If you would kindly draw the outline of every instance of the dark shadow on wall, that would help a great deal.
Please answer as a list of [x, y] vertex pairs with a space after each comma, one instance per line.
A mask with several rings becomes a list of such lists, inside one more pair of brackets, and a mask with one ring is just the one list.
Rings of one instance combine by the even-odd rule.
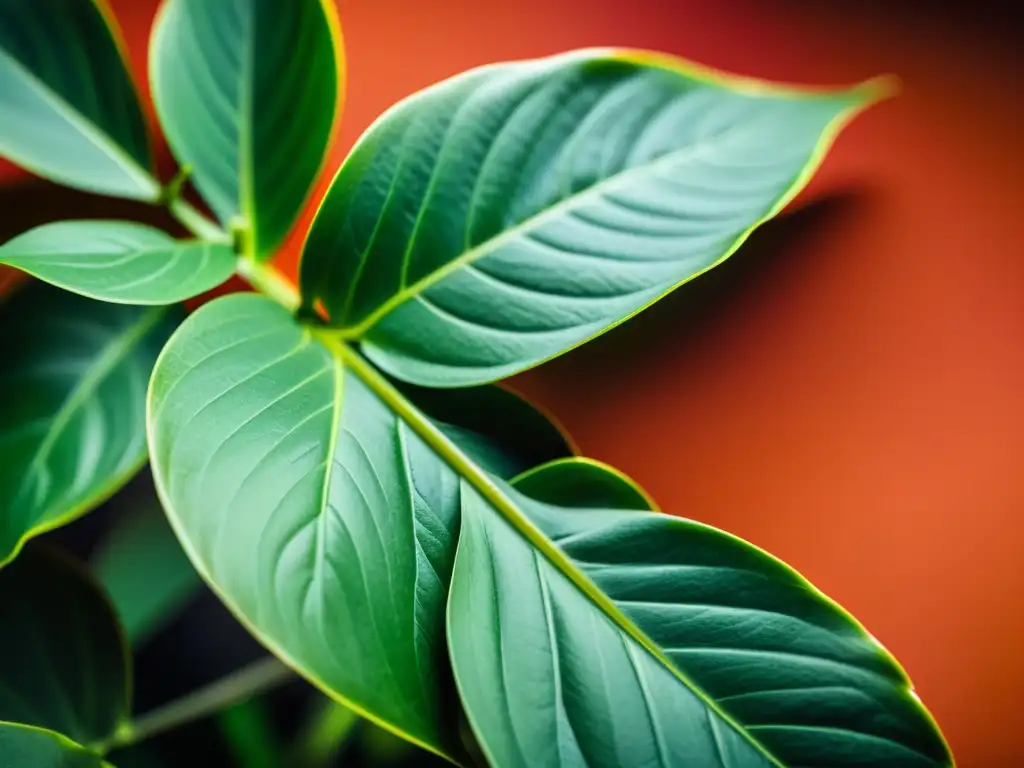
[[616, 390], [624, 379], [656, 377], [658, 366], [668, 357], [690, 358], [705, 343], [708, 332], [757, 296], [773, 290], [772, 286], [803, 270], [805, 259], [828, 259], [827, 249], [804, 247], [807, 242], [826, 243], [829, 230], [845, 230], [850, 220], [858, 218], [872, 203], [871, 189], [856, 188], [842, 190], [813, 201], [760, 227], [735, 254], [717, 267], [687, 283], [636, 316], [598, 338], [545, 365], [530, 375], [539, 377], [563, 391], [578, 385], [580, 393], [596, 397]]

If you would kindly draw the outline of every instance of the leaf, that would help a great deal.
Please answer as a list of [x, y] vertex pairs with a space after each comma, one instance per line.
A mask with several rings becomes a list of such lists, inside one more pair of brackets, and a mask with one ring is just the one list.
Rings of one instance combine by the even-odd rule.
[[330, 324], [342, 338], [360, 341], [365, 354], [392, 377], [427, 386], [451, 387], [485, 383], [522, 371], [597, 336], [728, 257], [760, 223], [775, 215], [807, 182], [842, 125], [881, 94], [876, 82], [843, 91], [816, 94], [708, 72], [675, 58], [630, 51], [588, 50], [535, 60], [481, 67], [434, 86], [394, 106], [365, 133], [339, 171], [316, 217], [301, 260], [301, 287], [307, 313], [322, 303]]
[[180, 318], [180, 310], [172, 307], [143, 308], [95, 302], [34, 281], [0, 304], [0, 328], [4, 328], [4, 367], [0, 375], [0, 500], [0, 566], [15, 556], [26, 539], [71, 521], [105, 500], [137, 472], [146, 459], [144, 398], [149, 375], [159, 351]]
[[654, 502], [639, 485], [630, 478], [612, 467], [594, 460], [580, 457], [572, 457], [555, 460], [526, 471], [513, 479], [513, 485], [526, 496], [557, 506], [626, 509], [653, 511], [657, 509]]
[[[787, 566], [747, 543], [708, 526], [652, 512], [561, 508], [520, 497], [518, 502], [540, 528], [591, 581], [594, 593], [606, 595], [650, 641], [652, 654], [624, 634], [560, 573], [477, 496], [464, 495], [463, 528], [448, 611], [451, 652], [459, 688], [478, 737], [496, 765], [585, 764], [595, 766], [633, 764], [672, 765], [712, 765], [945, 766], [953, 763], [936, 725], [911, 691], [909, 681], [894, 659], [853, 619]], [[554, 487], [567, 467], [554, 465], [534, 471], [533, 487]], [[537, 670], [524, 681], [523, 669]]]
[[172, 304], [198, 295], [218, 286], [233, 275], [235, 267], [235, 256], [229, 244], [193, 240], [178, 241], [158, 229], [131, 222], [85, 220], [57, 222], [36, 227], [0, 246], [0, 264], [8, 264], [63, 289], [103, 301], [130, 304]]
[[167, 522], [166, 517], [154, 498], [154, 504], [133, 510], [117, 521], [92, 558], [92, 567], [97, 577], [106, 589], [129, 639], [134, 647], [140, 646], [166, 626], [194, 598], [201, 592], [203, 584]]
[[3, 768], [111, 768], [99, 755], [86, 749], [54, 732], [43, 729], [11, 723], [0, 722], [0, 757], [4, 758]]
[[277, 655], [331, 695], [363, 716], [384, 721], [413, 741], [443, 754], [453, 754], [457, 745], [444, 698], [445, 651], [442, 619], [457, 530], [458, 483], [415, 433], [356, 376], [277, 305], [260, 295], [236, 294], [210, 302], [188, 318], [168, 344], [155, 369], [150, 387], [150, 445], [154, 476], [171, 524], [196, 568], [243, 624]]
[[[585, 754], [597, 764], [677, 764], [681, 754], [692, 764], [772, 765], [775, 756], [687, 677], [692, 661], [685, 651], [679, 663], [647, 633], [690, 631], [669, 621], [651, 627], [615, 599], [659, 600], [659, 589], [681, 588], [670, 618], [693, 618], [693, 630], [731, 646], [765, 649], [766, 664], [746, 677], [728, 653], [714, 659], [726, 678], [771, 690], [802, 684], [795, 676], [817, 652], [838, 654], [856, 665], [842, 684], [868, 679], [854, 701], [841, 690], [781, 712], [791, 725], [831, 716], [881, 738], [907, 739], [943, 763], [944, 745], [891, 660], [852, 621], [790, 571], [748, 544], [694, 523], [637, 511], [560, 509], [529, 498], [486, 472], [353, 349], [320, 331], [298, 325], [286, 310], [257, 295], [219, 298], [192, 315], [174, 335], [156, 366], [150, 387], [149, 422], [154, 476], [171, 523], [196, 567], [235, 614], [267, 647], [340, 702], [407, 739], [457, 760], [446, 697], [442, 608], [452, 578], [447, 638], [460, 690], [477, 733], [496, 765], [547, 765], [561, 746], [567, 765], [574, 753], [566, 718], [587, 720]], [[764, 738], [780, 755], [811, 756], [794, 764], [851, 765], [843, 733], [827, 745]], [[724, 610], [711, 617], [693, 609], [705, 591], [740, 600], [749, 589], [793, 616]], [[576, 485], [623, 497], [596, 469]], [[537, 472], [533, 490], [554, 488], [558, 477]], [[450, 575], [459, 520], [464, 522], [454, 576]], [[568, 529], [575, 524], [595, 526], [576, 543]], [[754, 570], [751, 583], [733, 580], [738, 565]], [[543, 472], [574, 473], [581, 468], [567, 461]], [[789, 644], [795, 660], [769, 643]]]
[[340, 107], [339, 76], [343, 53], [334, 4], [323, 0], [165, 0], [155, 24], [150, 49], [150, 67], [155, 105], [169, 142], [177, 157], [192, 167], [192, 181], [222, 222], [251, 228], [251, 256], [266, 257], [281, 243], [298, 215], [319, 172]]
[[539, 465], [574, 455], [576, 451], [569, 436], [551, 415], [520, 395], [502, 386], [490, 385], [453, 390], [436, 390], [395, 382], [401, 393], [428, 416], [448, 438], [490, 473], [505, 479], [510, 479]]
[[9, 0], [0, 4], [0, 112], [4, 117], [0, 140], [0, 154], [37, 174], [67, 186], [113, 196], [154, 201], [160, 196], [160, 185], [154, 177], [146, 126], [135, 89], [125, 62], [116, 22], [94, 0]]
[[[129, 720], [129, 678], [127, 648], [111, 607], [81, 566], [55, 551], [34, 546], [0, 572], [0, 686], [0, 751], [5, 765], [46, 766], [101, 766], [100, 759], [82, 754], [84, 747], [106, 743]], [[46, 730], [11, 729], [11, 722]]]

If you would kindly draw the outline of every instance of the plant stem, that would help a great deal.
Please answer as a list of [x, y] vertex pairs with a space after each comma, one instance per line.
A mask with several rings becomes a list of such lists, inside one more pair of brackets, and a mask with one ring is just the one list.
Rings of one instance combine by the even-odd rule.
[[223, 242], [230, 239], [229, 234], [212, 221], [206, 217], [188, 202], [180, 197], [175, 197], [167, 203], [168, 211], [196, 237], [205, 240]]
[[143, 715], [119, 730], [99, 751], [105, 752], [111, 749], [129, 746], [190, 722], [203, 718], [294, 678], [295, 672], [275, 657], [269, 657], [253, 663], [213, 683]]
[[280, 304], [290, 311], [295, 311], [300, 306], [300, 296], [290, 280], [286, 277], [270, 263], [259, 262], [251, 258], [241, 257], [237, 263], [237, 272], [257, 290]]
[[[299, 307], [300, 297], [295, 287], [283, 274], [270, 264], [258, 262], [250, 256], [243, 255], [237, 259], [236, 272], [259, 291], [293, 312]], [[199, 239], [221, 242], [231, 239], [231, 235], [207, 218], [181, 197], [176, 197], [168, 203], [168, 209], [173, 216], [194, 235]]]

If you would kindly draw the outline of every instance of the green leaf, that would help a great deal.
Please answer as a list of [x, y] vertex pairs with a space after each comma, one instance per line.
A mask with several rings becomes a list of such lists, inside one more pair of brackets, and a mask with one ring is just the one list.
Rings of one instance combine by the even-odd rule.
[[0, 756], [3, 760], [3, 768], [112, 768], [97, 754], [88, 750], [56, 733], [43, 729], [17, 724], [0, 722]]
[[456, 387], [491, 381], [522, 371], [597, 336], [728, 257], [760, 223], [775, 215], [806, 183], [839, 130], [855, 113], [880, 96], [877, 83], [838, 92], [814, 94], [702, 71], [683, 61], [633, 52], [596, 50], [483, 67], [435, 85], [393, 107], [362, 137], [337, 175], [319, 211], [302, 255], [301, 286], [307, 312], [322, 303], [330, 324], [343, 338], [360, 341], [367, 356], [395, 378], [433, 387]]
[[150, 50], [150, 67], [155, 105], [168, 140], [177, 157], [192, 167], [192, 180], [223, 224], [251, 228], [251, 241], [245, 245], [255, 257], [268, 257], [285, 237], [301, 209], [321, 168], [339, 107], [339, 76], [342, 54], [339, 29], [333, 4], [324, 0], [166, 0], [155, 24]]
[[152, 505], [132, 510], [117, 522], [92, 557], [92, 567], [97, 577], [105, 587], [129, 639], [133, 646], [140, 646], [162, 629], [202, 590], [202, 581], [182, 549], [162, 510], [154, 499]]
[[509, 480], [541, 464], [572, 456], [576, 453], [570, 437], [552, 416], [522, 396], [502, 386], [490, 385], [453, 390], [427, 389], [395, 381], [398, 390], [418, 408], [428, 415], [446, 436], [490, 473]]
[[144, 400], [148, 378], [158, 353], [180, 318], [180, 309], [169, 307], [144, 308], [102, 303], [65, 292], [43, 283], [32, 282], [0, 304], [0, 328], [4, 328], [4, 366], [0, 376], [0, 501], [0, 566], [15, 556], [26, 539], [65, 524], [99, 504], [129, 480], [146, 461]]
[[80, 747], [104, 744], [129, 722], [129, 678], [127, 648], [111, 607], [84, 569], [64, 555], [36, 545], [0, 572], [0, 720], [6, 723], [17, 723], [55, 732], [14, 730], [0, 724], [0, 756], [16, 755], [34, 756], [37, 762], [24, 762], [26, 766], [100, 765], [98, 758], [87, 759]]
[[201, 294], [219, 285], [232, 276], [235, 268], [235, 257], [230, 244], [198, 241], [178, 241], [158, 229], [131, 222], [85, 220], [56, 222], [34, 228], [0, 246], [0, 263], [16, 267], [58, 287], [89, 297], [109, 302], [146, 305], [172, 304]]
[[154, 202], [160, 196], [160, 186], [153, 174], [147, 131], [136, 92], [127, 69], [114, 19], [94, 0], [8, 0], [0, 5], [0, 114], [4, 115], [0, 139], [0, 155], [48, 179], [87, 191]]
[[529, 470], [514, 478], [513, 485], [526, 496], [557, 506], [593, 508], [635, 509], [649, 511], [657, 510], [654, 502], [636, 482], [616, 469], [595, 460], [579, 457], [558, 459]]
[[[463, 505], [463, 527], [448, 610], [450, 644], [457, 682], [478, 737], [495, 765], [692, 765], [697, 754], [706, 766], [800, 765], [922, 767], [952, 765], [952, 759], [934, 722], [918, 701], [899, 665], [858, 623], [787, 566], [745, 542], [708, 526], [658, 513], [609, 509], [567, 509], [519, 497], [518, 503], [542, 531], [593, 583], [579, 590], [490, 509], [479, 495]], [[618, 629], [586, 596], [605, 595], [644, 636], [646, 649]], [[566, 467], [553, 466], [535, 471], [533, 488], [555, 485]], [[523, 669], [537, 670], [537, 675], [524, 681]]]
[[[851, 746], [869, 745], [878, 765], [944, 765], [946, 747], [896, 665], [852, 620], [787, 568], [744, 542], [694, 523], [636, 510], [559, 508], [530, 498], [488, 473], [352, 348], [323, 332], [298, 325], [286, 310], [257, 295], [233, 295], [205, 305], [178, 329], [156, 366], [150, 388], [149, 423], [154, 474], [171, 522], [195, 566], [243, 623], [268, 647], [337, 700], [413, 742], [456, 758], [445, 696], [443, 609], [450, 579], [448, 640], [460, 690], [477, 734], [496, 765], [547, 765], [560, 753], [570, 765], [577, 749], [596, 765], [673, 764], [740, 765], [850, 765]], [[543, 496], [565, 476], [593, 497], [641, 502], [628, 480], [594, 465], [563, 461], [533, 475], [533, 491]], [[826, 679], [826, 687], [778, 708], [776, 720], [707, 694], [693, 679], [704, 685], [733, 685], [728, 693], [764, 695]], [[659, 604], [670, 598], [656, 624], [634, 599]], [[463, 525], [454, 578], [450, 574], [460, 518]], [[702, 641], [721, 653], [691, 653]], [[569, 738], [577, 726], [585, 729], [583, 745]], [[746, 611], [747, 592], [764, 611]], [[780, 723], [792, 731], [762, 734]], [[687, 645], [659, 645], [667, 636]]]
[[150, 384], [149, 424], [152, 468], [168, 517], [192, 562], [237, 617], [266, 646], [329, 694], [361, 715], [381, 721], [429, 749], [451, 755], [456, 751], [455, 712], [448, 713], [444, 681], [446, 671], [443, 614], [457, 531], [458, 485], [456, 478], [409, 427], [368, 386], [277, 305], [260, 295], [236, 294], [210, 302], [187, 319], [161, 354]]

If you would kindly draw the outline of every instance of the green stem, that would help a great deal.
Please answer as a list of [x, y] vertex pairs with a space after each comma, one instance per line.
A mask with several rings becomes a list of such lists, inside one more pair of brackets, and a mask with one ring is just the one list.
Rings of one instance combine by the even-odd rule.
[[241, 702], [294, 678], [295, 672], [275, 657], [269, 657], [253, 663], [213, 683], [143, 715], [119, 729], [109, 741], [99, 747], [98, 751], [102, 752], [135, 744], [182, 725], [211, 715], [231, 705]]
[[257, 261], [251, 258], [241, 257], [237, 263], [237, 272], [257, 290], [293, 312], [298, 309], [300, 302], [299, 293], [289, 279], [285, 276], [271, 264]]
[[[291, 311], [295, 311], [300, 306], [300, 296], [293, 284], [279, 271], [269, 263], [262, 263], [247, 255], [238, 257], [236, 268], [237, 273], [259, 291]], [[171, 214], [197, 238], [219, 242], [230, 241], [231, 235], [207, 218], [186, 201], [178, 196], [169, 201], [168, 208]]]
[[193, 206], [181, 197], [175, 196], [167, 204], [168, 211], [196, 237], [205, 240], [221, 242], [229, 240], [230, 236], [220, 227], [201, 213]]

